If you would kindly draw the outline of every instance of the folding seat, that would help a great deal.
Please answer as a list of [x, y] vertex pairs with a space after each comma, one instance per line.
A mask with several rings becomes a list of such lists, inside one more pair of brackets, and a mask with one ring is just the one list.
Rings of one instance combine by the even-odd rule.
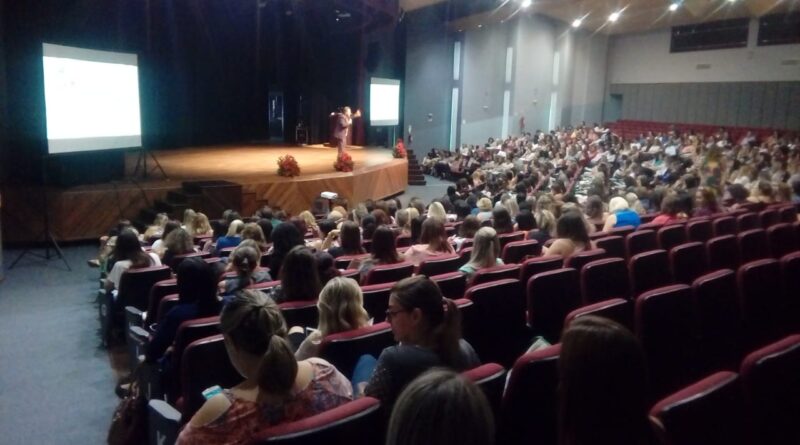
[[374, 322], [380, 322], [385, 320], [385, 313], [388, 308], [388, 302], [391, 289], [396, 283], [392, 282], [393, 283], [386, 283], [362, 286], [361, 288], [363, 296], [363, 306], [371, 318], [373, 318]]
[[706, 369], [710, 372], [722, 369], [737, 369], [742, 354], [743, 326], [737, 295], [736, 273], [729, 269], [721, 269], [698, 277], [692, 284], [694, 304], [698, 318], [703, 355], [699, 356]]
[[583, 304], [590, 304], [612, 298], [621, 298], [626, 299], [630, 298], [630, 293], [628, 273], [627, 267], [624, 259], [620, 258], [607, 258], [590, 262], [584, 265], [580, 273], [581, 281], [581, 291]]
[[775, 208], [769, 208], [758, 213], [759, 228], [767, 229], [773, 225], [781, 222], [781, 218], [779, 210]]
[[505, 279], [518, 279], [520, 272], [520, 265], [514, 264], [507, 264], [483, 269], [476, 271], [472, 278], [468, 284], [468, 288], [480, 284]]
[[515, 279], [504, 279], [477, 285], [466, 290], [465, 298], [474, 302], [473, 311], [480, 316], [480, 323], [469, 326], [464, 331], [464, 337], [474, 348], [483, 362], [495, 362], [508, 366], [512, 363], [515, 357], [527, 346], [528, 338], [525, 322], [525, 301], [519, 280]]
[[547, 271], [559, 269], [563, 267], [563, 257], [560, 255], [548, 255], [543, 257], [530, 258], [524, 261], [520, 266], [520, 274], [519, 276], [521, 284], [526, 285], [530, 278], [536, 274]]
[[604, 317], [617, 322], [633, 331], [633, 305], [630, 301], [620, 298], [613, 298], [592, 304], [580, 307], [570, 312], [566, 317], [564, 323], [564, 327], [567, 328], [573, 320], [582, 316], [589, 315]]
[[700, 242], [689, 242], [675, 247], [670, 250], [669, 255], [670, 264], [673, 278], [676, 283], [690, 284], [699, 276], [703, 274], [707, 271], [707, 266], [705, 250], [705, 245]]
[[564, 267], [568, 267], [573, 268], [577, 271], [581, 271], [584, 265], [590, 262], [601, 259], [606, 257], [606, 252], [602, 249], [591, 249], [576, 253], [564, 259]]
[[182, 261], [188, 258], [196, 257], [202, 259], [211, 258], [211, 252], [193, 252], [189, 253], [180, 255], [175, 255], [170, 262], [169, 266], [173, 271], [177, 271], [178, 267]]
[[377, 358], [384, 349], [395, 344], [394, 338], [389, 323], [381, 322], [362, 328], [330, 335], [324, 337], [320, 345], [319, 356], [331, 363], [343, 374], [348, 377], [352, 377], [353, 370], [358, 360], [362, 355], [369, 354]]
[[621, 226], [623, 227], [619, 227], [611, 229], [609, 236], [620, 236], [624, 238], [635, 231], [636, 229], [632, 226]]
[[496, 363], [487, 363], [462, 373], [462, 376], [476, 384], [482, 389], [492, 409], [496, 424], [499, 420], [500, 412], [504, 388], [505, 386], [507, 373], [504, 367]]
[[411, 277], [414, 270], [414, 265], [410, 262], [402, 262], [400, 263], [376, 266], [369, 270], [364, 280], [364, 285], [384, 283], [392, 282], [396, 282], [404, 278]]
[[783, 256], [780, 260], [781, 268], [782, 281], [786, 307], [786, 318], [788, 322], [787, 331], [800, 332], [800, 250]]
[[649, 230], [656, 231], [663, 227], [663, 224], [658, 224], [654, 223], [650, 222], [652, 223], [644, 223], [637, 227], [636, 231]]
[[641, 214], [640, 219], [641, 224], [646, 224], [652, 222], [653, 219], [659, 215], [659, 213], [651, 213], [649, 214], [642, 215]]
[[753, 443], [768, 445], [800, 444], [800, 428], [797, 423], [800, 418], [800, 357], [800, 335], [795, 334], [752, 352], [745, 357], [741, 365], [740, 373], [743, 386], [747, 413], [753, 426], [753, 437], [758, 441]]
[[617, 236], [606, 236], [594, 240], [595, 245], [598, 249], [602, 249], [606, 251], [606, 256], [610, 258], [626, 258], [625, 241], [623, 237]]
[[769, 248], [766, 233], [763, 229], [752, 229], [741, 232], [741, 230], [737, 236], [741, 265], [754, 260], [770, 257], [769, 256]]
[[498, 422], [499, 436], [498, 444], [519, 445], [534, 443], [538, 444], [553, 445], [558, 444], [558, 361], [561, 345], [557, 344], [552, 346], [524, 354], [516, 360], [509, 375], [502, 403], [500, 422]]
[[724, 235], [713, 238], [706, 243], [706, 250], [708, 265], [708, 270], [729, 269], [737, 270], [739, 263], [739, 253], [737, 239], [734, 235]]
[[782, 292], [780, 263], [773, 259], [763, 259], [746, 263], [739, 268], [737, 277], [742, 315], [744, 320], [748, 343], [752, 347], [757, 347], [774, 340], [785, 334], [784, 330], [787, 323], [786, 317], [787, 301], [784, 297]]
[[610, 231], [606, 232], [601, 231], [597, 231], [588, 235], [591, 240], [598, 240], [596, 239], [607, 237], [612, 235]]
[[[174, 277], [168, 279], [159, 281], [154, 283], [149, 292], [147, 309], [145, 314], [140, 311], [136, 309], [141, 320], [142, 321], [135, 325], [143, 326], [159, 322], [159, 305], [162, 298], [168, 295], [177, 294], [177, 281]], [[142, 317], [146, 315], [146, 319]]]
[[532, 277], [527, 284], [526, 294], [527, 300], [527, 316], [528, 324], [536, 335], [541, 335], [552, 344], [559, 341], [563, 325], [563, 321], [568, 313], [581, 306], [582, 302], [579, 285], [579, 274], [574, 268], [564, 268], [558, 270], [540, 273]]
[[719, 237], [725, 235], [735, 235], [737, 231], [737, 222], [735, 218], [728, 216], [724, 217], [721, 217], [713, 220], [712, 224], [713, 228], [713, 233], [714, 237]]
[[793, 227], [787, 223], [777, 223], [766, 229], [770, 255], [775, 258], [779, 258], [797, 249], [797, 244]]
[[290, 301], [278, 304], [280, 309], [288, 327], [298, 326], [303, 327], [311, 327], [316, 328], [318, 325], [319, 316], [318, 318], [317, 300], [310, 300], [306, 301]]
[[779, 208], [780, 221], [786, 223], [792, 223], [797, 222], [797, 210], [794, 205], [789, 205]]
[[196, 246], [200, 246], [202, 247], [207, 241], [211, 241], [214, 237], [211, 235], [202, 235], [200, 236], [197, 235], [193, 236], [193, 244]]
[[498, 235], [498, 239], [502, 250], [502, 248], [510, 242], [523, 241], [525, 237], [525, 231], [518, 231], [511, 233]]
[[359, 270], [357, 269], [344, 269], [346, 270], [341, 270], [339, 273], [339, 277], [347, 278], [351, 278], [359, 282], [361, 274]]
[[429, 259], [422, 261], [418, 267], [415, 273], [428, 276], [438, 275], [446, 273], [458, 271], [462, 264], [459, 254], [455, 254], [436, 257], [432, 257]]
[[651, 395], [657, 399], [678, 389], [696, 379], [702, 370], [698, 369], [696, 352], [698, 345], [699, 334], [693, 304], [691, 287], [679, 284], [663, 287], [645, 292], [636, 299], [634, 323], [636, 335], [642, 343], [649, 369], [651, 386]]
[[626, 237], [626, 258], [629, 259], [637, 254], [657, 249], [657, 238], [655, 232], [651, 230], [644, 230], [642, 231], [638, 231], [631, 234]]
[[286, 445], [348, 444], [363, 443], [381, 443], [384, 439], [383, 423], [380, 400], [370, 397], [361, 397], [332, 409], [310, 417], [291, 422], [282, 423], [260, 431], [254, 437], [251, 443], [255, 444]]
[[340, 256], [335, 259], [335, 267], [338, 269], [347, 269], [352, 261], [355, 259], [361, 260], [369, 258], [371, 256], [368, 254], [360, 254], [358, 255], [348, 255]]
[[744, 445], [748, 443], [745, 425], [744, 403], [738, 374], [728, 371], [720, 371], [682, 389], [656, 403], [650, 411], [651, 423], [662, 444], [701, 445]]
[[436, 282], [444, 296], [451, 299], [458, 299], [463, 297], [466, 291], [466, 276], [460, 272], [453, 272], [445, 274], [437, 275], [429, 277], [432, 281]]
[[685, 225], [680, 224], [676, 224], [663, 227], [657, 231], [657, 240], [660, 248], [669, 251], [674, 247], [684, 243], [687, 241]]
[[745, 231], [761, 228], [758, 214], [750, 212], [742, 214], [736, 217], [737, 225], [737, 232], [741, 233]]
[[541, 247], [537, 240], [524, 240], [522, 241], [516, 241], [507, 243], [503, 248], [502, 254], [501, 256], [505, 264], [514, 264], [521, 263], [527, 256], [539, 256], [541, 253]]
[[635, 255], [629, 261], [628, 266], [631, 290], [631, 294], [634, 298], [643, 292], [659, 287], [668, 285], [673, 282], [670, 272], [667, 252], [663, 250], [653, 250]]

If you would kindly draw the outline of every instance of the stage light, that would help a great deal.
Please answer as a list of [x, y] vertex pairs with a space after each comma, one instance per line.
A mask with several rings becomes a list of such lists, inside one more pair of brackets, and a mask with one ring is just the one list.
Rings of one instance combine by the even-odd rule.
[[677, 2], [669, 5], [668, 9], [672, 12], [676, 11], [679, 7], [679, 5]]
[[612, 13], [611, 13], [608, 18], [609, 21], [612, 22], [616, 22], [619, 18], [621, 13], [617, 11]]
[[531, 6], [532, 4], [532, 0], [523, 0], [522, 4], [521, 5], [522, 8], [527, 8]]
[[572, 23], [572, 27], [574, 28], [578, 28], [580, 27], [582, 23], [582, 19], [578, 18], [579, 19], [575, 19]]

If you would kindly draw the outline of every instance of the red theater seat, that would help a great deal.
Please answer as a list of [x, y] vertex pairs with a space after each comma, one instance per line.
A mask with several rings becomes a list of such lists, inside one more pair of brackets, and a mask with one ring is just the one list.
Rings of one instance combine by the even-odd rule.
[[579, 273], [574, 269], [568, 268], [535, 274], [528, 282], [526, 291], [527, 301], [528, 324], [536, 335], [543, 335], [551, 344], [559, 341], [563, 325], [563, 321], [568, 313], [581, 306], [582, 302], [579, 285]]
[[584, 304], [590, 304], [612, 298], [621, 298], [626, 299], [630, 298], [630, 290], [628, 272], [625, 260], [621, 258], [607, 258], [594, 261], [584, 265], [580, 273], [581, 279], [581, 291]]

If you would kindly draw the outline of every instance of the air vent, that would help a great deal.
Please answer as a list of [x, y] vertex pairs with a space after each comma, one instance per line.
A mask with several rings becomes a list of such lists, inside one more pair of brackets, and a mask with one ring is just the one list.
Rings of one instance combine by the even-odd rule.
[[696, 67], [697, 70], [707, 70], [711, 68], [711, 64], [697, 64]]
[[781, 62], [781, 65], [786, 66], [793, 66], [800, 65], [800, 60], [796, 59], [786, 59]]

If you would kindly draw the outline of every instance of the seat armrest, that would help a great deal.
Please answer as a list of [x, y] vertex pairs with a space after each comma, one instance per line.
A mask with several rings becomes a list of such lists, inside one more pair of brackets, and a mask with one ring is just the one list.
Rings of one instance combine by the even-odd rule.
[[144, 322], [144, 312], [135, 307], [131, 306], [125, 306], [125, 319], [127, 327], [136, 326], [143, 326]]
[[148, 435], [150, 444], [174, 444], [177, 440], [180, 429], [181, 413], [166, 402], [162, 400], [150, 400], [148, 406], [148, 410], [149, 430]]

